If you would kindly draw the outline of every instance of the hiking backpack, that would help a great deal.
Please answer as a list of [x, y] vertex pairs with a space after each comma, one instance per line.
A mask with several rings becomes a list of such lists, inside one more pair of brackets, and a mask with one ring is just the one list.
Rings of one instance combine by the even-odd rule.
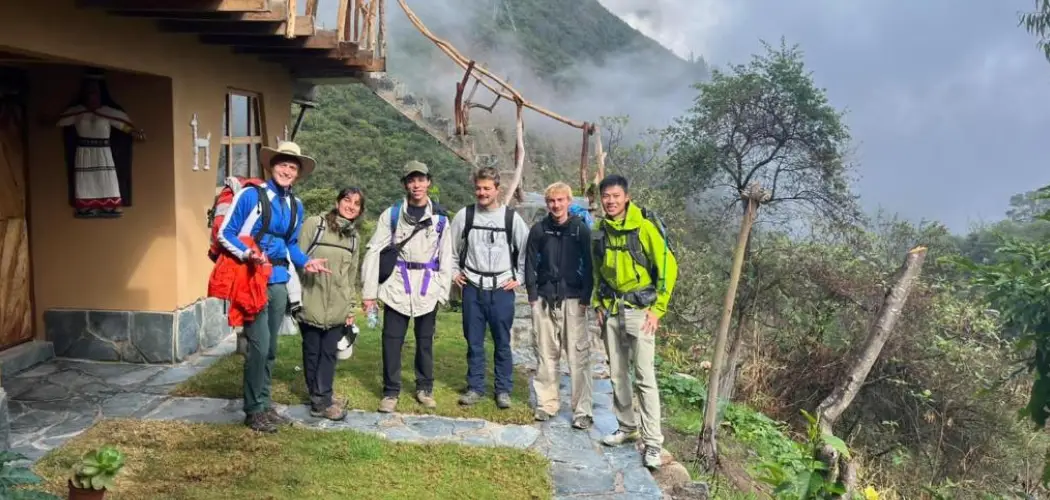
[[[647, 270], [650, 279], [660, 292], [666, 289], [665, 277], [659, 274], [657, 266], [646, 255], [640, 242], [639, 233], [640, 227], [629, 231], [617, 231], [607, 226], [607, 222], [603, 219], [599, 222], [597, 230], [599, 234], [595, 241], [594, 252], [596, 261], [600, 262], [604, 261], [604, 255], [607, 250], [626, 250], [637, 264]], [[665, 251], [662, 257], [664, 267], [669, 253], [673, 255], [673, 250], [666, 226], [663, 221], [655, 212], [639, 206], [643, 217], [654, 225], [658, 231], [665, 244]], [[626, 233], [627, 241], [625, 247], [612, 247], [607, 244], [609, 230], [623, 234]]]
[[587, 208], [577, 203], [572, 203], [569, 208], [569, 215], [578, 217], [590, 228], [592, 228], [595, 220], [593, 216]]
[[[230, 209], [235, 195], [244, 189], [251, 188], [257, 191], [261, 215], [260, 218], [262, 223], [261, 230], [253, 236], [256, 244], [260, 244], [261, 238], [270, 231], [271, 209], [271, 203], [262, 203], [263, 200], [269, 201], [265, 186], [266, 181], [262, 179], [231, 176], [226, 179], [223, 187], [214, 199], [212, 208], [207, 212], [207, 225], [210, 229], [210, 244], [208, 252], [209, 259], [216, 263], [219, 255], [226, 250], [218, 240], [218, 233]], [[286, 242], [294, 232], [297, 221], [298, 213], [298, 203], [293, 199], [291, 205], [291, 223], [288, 230], [283, 236]]]
[[466, 217], [465, 226], [461, 237], [464, 245], [464, 251], [460, 252], [459, 259], [459, 269], [465, 269], [466, 256], [467, 252], [465, 247], [468, 241], [468, 237], [471, 230], [474, 229], [505, 233], [508, 245], [511, 251], [511, 271], [514, 279], [518, 279], [516, 275], [519, 256], [519, 249], [514, 241], [513, 234], [514, 216], [516, 212], [509, 206], [505, 207], [505, 214], [504, 225], [502, 228], [496, 227], [476, 227], [473, 225], [475, 217], [476, 205], [472, 204], [466, 207]]

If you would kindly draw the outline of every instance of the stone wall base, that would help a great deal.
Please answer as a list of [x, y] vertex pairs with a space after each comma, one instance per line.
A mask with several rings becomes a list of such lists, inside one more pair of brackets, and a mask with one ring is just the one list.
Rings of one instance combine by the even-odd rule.
[[10, 424], [8, 404], [8, 400], [6, 392], [0, 386], [0, 450], [8, 450], [10, 447]]
[[64, 309], [49, 309], [44, 314], [44, 318], [47, 340], [53, 343], [56, 356], [101, 361], [168, 364], [180, 362], [200, 351], [213, 347], [233, 331], [228, 325], [224, 301], [213, 298], [204, 298], [186, 307], [171, 312]]

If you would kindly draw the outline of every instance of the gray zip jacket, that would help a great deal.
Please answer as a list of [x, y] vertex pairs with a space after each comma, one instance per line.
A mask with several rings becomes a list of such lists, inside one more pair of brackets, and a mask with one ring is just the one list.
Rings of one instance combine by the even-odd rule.
[[[460, 209], [453, 218], [449, 235], [453, 243], [451, 264], [453, 268], [452, 276], [457, 276], [460, 272], [464, 273], [468, 282], [476, 287], [483, 289], [492, 289], [502, 287], [513, 278], [523, 284], [527, 243], [529, 228], [520, 214], [515, 213], [512, 234], [512, 238], [518, 249], [518, 262], [511, 264], [511, 253], [505, 233], [501, 231], [479, 230], [478, 227], [504, 228], [506, 206], [501, 206], [492, 210], [485, 211], [480, 207], [475, 208], [474, 227], [469, 234], [469, 239], [465, 244], [462, 238], [466, 222], [466, 208]], [[465, 269], [460, 269], [460, 255], [466, 251]], [[493, 277], [487, 273], [497, 273]]]

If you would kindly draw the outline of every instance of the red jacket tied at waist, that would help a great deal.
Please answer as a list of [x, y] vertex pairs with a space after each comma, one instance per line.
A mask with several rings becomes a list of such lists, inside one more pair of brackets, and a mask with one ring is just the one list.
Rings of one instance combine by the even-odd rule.
[[[228, 320], [230, 326], [242, 326], [247, 322], [251, 322], [266, 306], [268, 299], [267, 286], [273, 267], [268, 264], [263, 266], [241, 261], [224, 251], [219, 256], [209, 277], [208, 296], [223, 299], [229, 301]], [[254, 252], [260, 251], [253, 238], [241, 235], [240, 240]]]

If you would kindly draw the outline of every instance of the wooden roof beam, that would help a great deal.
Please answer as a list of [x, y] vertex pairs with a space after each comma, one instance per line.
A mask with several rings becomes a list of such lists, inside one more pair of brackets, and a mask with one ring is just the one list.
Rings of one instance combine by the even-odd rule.
[[192, 11], [215, 12], [258, 12], [270, 10], [269, 0], [77, 0], [78, 7], [100, 8], [110, 10], [145, 11]]
[[[190, 33], [220, 35], [269, 36], [284, 35], [288, 22], [256, 23], [248, 23], [237, 21], [213, 20], [163, 19], [158, 21], [159, 26], [162, 31], [180, 33]], [[311, 36], [315, 34], [314, 19], [300, 16], [295, 19], [295, 36]]]
[[339, 49], [357, 45], [350, 42], [339, 42], [333, 32], [317, 32], [312, 36], [293, 39], [262, 37], [246, 35], [212, 34], [204, 34], [199, 37], [203, 43], [236, 47], [266, 47], [296, 49]]

